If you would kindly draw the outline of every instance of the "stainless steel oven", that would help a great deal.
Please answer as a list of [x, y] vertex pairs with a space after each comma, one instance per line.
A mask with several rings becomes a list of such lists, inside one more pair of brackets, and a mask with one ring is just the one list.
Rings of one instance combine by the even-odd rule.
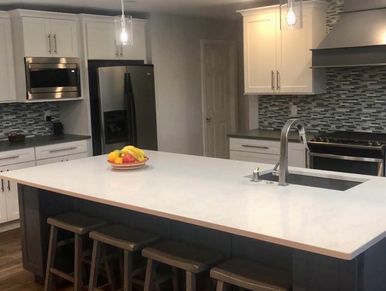
[[27, 100], [39, 100], [60, 99], [77, 98], [81, 97], [80, 66], [80, 59], [76, 58], [26, 58], [25, 61], [26, 74], [27, 96]]
[[386, 136], [380, 134], [362, 133], [356, 133], [350, 132], [348, 133], [336, 132], [325, 136], [317, 137], [308, 143], [309, 149], [309, 164], [310, 168], [324, 170], [362, 174], [378, 176], [385, 176], [385, 150]]

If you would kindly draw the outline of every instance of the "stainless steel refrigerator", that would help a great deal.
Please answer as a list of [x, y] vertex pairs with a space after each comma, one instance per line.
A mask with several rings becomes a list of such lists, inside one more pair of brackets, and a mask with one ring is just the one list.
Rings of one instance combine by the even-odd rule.
[[152, 65], [136, 65], [120, 66], [116, 64], [113, 66], [105, 66], [102, 64], [90, 68], [94, 70], [94, 74], [90, 81], [96, 81], [96, 84], [90, 84], [90, 89], [92, 106], [93, 142], [94, 154], [102, 154], [121, 148], [126, 145], [134, 145], [141, 148], [151, 150], [157, 150], [157, 135], [156, 112], [154, 81], [154, 70]]

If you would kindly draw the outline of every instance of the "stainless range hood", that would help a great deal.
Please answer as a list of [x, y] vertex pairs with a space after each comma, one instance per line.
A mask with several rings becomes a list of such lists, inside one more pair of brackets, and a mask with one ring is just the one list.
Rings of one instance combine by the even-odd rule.
[[345, 0], [344, 12], [339, 21], [332, 30], [322, 42], [317, 49], [312, 50], [313, 56], [313, 68], [349, 67], [356, 66], [386, 66], [386, 0]]

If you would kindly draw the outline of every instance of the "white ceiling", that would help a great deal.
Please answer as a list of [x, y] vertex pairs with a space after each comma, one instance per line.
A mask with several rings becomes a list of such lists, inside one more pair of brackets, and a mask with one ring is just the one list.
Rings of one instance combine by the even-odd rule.
[[[176, 14], [192, 15], [210, 17], [229, 17], [234, 16], [236, 10], [274, 3], [274, 0], [125, 0], [125, 7], [127, 11], [138, 12], [158, 12]], [[53, 8], [68, 9], [72, 10], [77, 9], [94, 11], [118, 11], [120, 8], [120, 0], [1, 0], [0, 4], [6, 7], [8, 4], [12, 8], [19, 6], [23, 8]]]

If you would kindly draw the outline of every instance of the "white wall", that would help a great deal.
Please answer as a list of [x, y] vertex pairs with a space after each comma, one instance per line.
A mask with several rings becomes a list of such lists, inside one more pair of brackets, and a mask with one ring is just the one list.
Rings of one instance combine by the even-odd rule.
[[151, 14], [149, 31], [151, 46], [151, 61], [155, 67], [157, 110], [158, 136], [159, 150], [180, 153], [203, 155], [203, 136], [201, 90], [200, 39], [223, 40], [237, 40], [240, 27], [237, 22], [228, 20], [217, 20], [184, 16], [177, 16], [161, 14]]

